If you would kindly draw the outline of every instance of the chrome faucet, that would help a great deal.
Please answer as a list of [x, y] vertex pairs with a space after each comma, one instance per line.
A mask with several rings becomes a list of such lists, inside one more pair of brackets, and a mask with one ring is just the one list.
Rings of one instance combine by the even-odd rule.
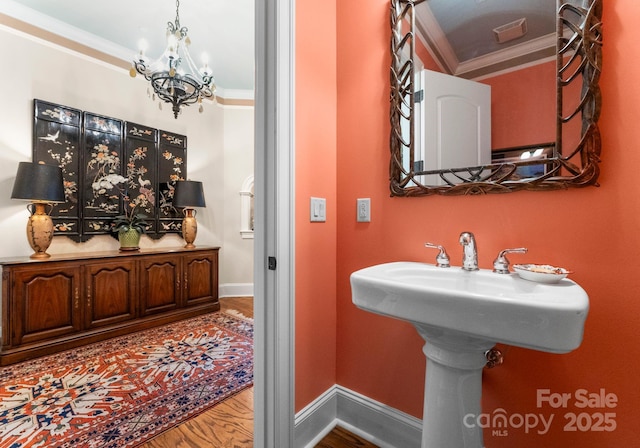
[[427, 242], [426, 242], [424, 247], [431, 248], [439, 249], [439, 253], [436, 257], [436, 263], [437, 267], [441, 267], [446, 268], [450, 267], [450, 260], [445, 248], [443, 246]]
[[474, 235], [470, 232], [461, 232], [459, 241], [463, 248], [462, 270], [473, 271], [478, 270], [478, 260], [477, 249]]
[[493, 272], [501, 274], [508, 274], [510, 273], [509, 269], [510, 263], [506, 256], [507, 253], [525, 253], [529, 250], [526, 248], [516, 248], [512, 249], [506, 249], [501, 251], [498, 256], [493, 263]]

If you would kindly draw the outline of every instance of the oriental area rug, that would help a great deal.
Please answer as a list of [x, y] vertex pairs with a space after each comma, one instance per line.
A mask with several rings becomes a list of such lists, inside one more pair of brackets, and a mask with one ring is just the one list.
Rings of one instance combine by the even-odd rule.
[[217, 312], [6, 367], [0, 368], [0, 448], [52, 447], [103, 448], [134, 447], [200, 413], [253, 384], [253, 321], [232, 310]]

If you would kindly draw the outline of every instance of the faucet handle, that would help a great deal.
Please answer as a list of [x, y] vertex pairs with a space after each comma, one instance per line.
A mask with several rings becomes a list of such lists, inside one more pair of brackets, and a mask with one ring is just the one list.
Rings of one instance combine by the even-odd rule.
[[509, 267], [510, 263], [506, 256], [507, 253], [525, 253], [529, 250], [526, 248], [515, 248], [513, 249], [506, 249], [501, 251], [498, 256], [493, 263], [493, 272], [504, 274], [509, 274]]
[[443, 268], [450, 267], [450, 260], [448, 255], [444, 247], [440, 245], [437, 245], [432, 243], [426, 242], [425, 247], [438, 249], [440, 251], [436, 257], [436, 265]]

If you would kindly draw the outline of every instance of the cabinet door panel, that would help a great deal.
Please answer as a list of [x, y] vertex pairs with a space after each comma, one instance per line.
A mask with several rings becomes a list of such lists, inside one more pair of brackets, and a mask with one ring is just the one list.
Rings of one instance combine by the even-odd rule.
[[36, 271], [16, 271], [14, 275], [14, 287], [13, 308], [16, 312], [13, 321], [13, 345], [24, 344], [55, 337], [78, 331], [81, 325], [79, 310], [79, 270], [67, 267], [43, 269]]
[[206, 302], [213, 302], [217, 301], [218, 282], [217, 271], [217, 252], [215, 253], [197, 253], [184, 256], [184, 289], [186, 297], [186, 306], [194, 305]]
[[94, 328], [134, 319], [136, 311], [136, 273], [134, 261], [126, 262], [118, 261], [110, 263], [106, 262], [98, 264], [91, 264], [86, 267], [86, 322], [87, 328]]
[[140, 296], [141, 314], [146, 315], [158, 313], [178, 308], [180, 304], [181, 269], [180, 258], [175, 256], [164, 256], [160, 257], [151, 257], [142, 261], [142, 267], [140, 275], [140, 286], [141, 292]]

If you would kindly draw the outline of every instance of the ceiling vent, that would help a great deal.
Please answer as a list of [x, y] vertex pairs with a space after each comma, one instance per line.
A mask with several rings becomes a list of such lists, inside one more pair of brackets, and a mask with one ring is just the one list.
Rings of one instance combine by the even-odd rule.
[[494, 34], [496, 39], [498, 43], [505, 43], [512, 40], [519, 38], [525, 35], [527, 31], [527, 23], [526, 18], [522, 18], [506, 24], [493, 29]]

